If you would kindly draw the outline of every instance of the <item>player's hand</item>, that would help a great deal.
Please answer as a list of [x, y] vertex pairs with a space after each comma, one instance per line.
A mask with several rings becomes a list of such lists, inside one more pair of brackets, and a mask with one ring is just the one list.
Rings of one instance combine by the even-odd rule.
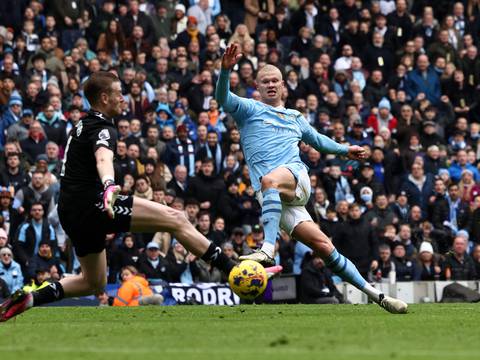
[[119, 194], [121, 190], [120, 186], [116, 185], [113, 183], [110, 184], [105, 186], [105, 189], [103, 195], [103, 199], [104, 211], [106, 211], [108, 215], [111, 219], [113, 219], [115, 215], [114, 213], [113, 206], [114, 205], [118, 195]]
[[231, 45], [227, 47], [223, 55], [222, 60], [222, 68], [226, 70], [231, 70], [238, 62], [243, 55], [244, 54], [238, 53], [239, 47], [237, 44], [231, 44]]
[[353, 146], [349, 146], [348, 157], [349, 158], [353, 160], [363, 160], [367, 158], [367, 154], [365, 149], [363, 147], [356, 145], [351, 145]]

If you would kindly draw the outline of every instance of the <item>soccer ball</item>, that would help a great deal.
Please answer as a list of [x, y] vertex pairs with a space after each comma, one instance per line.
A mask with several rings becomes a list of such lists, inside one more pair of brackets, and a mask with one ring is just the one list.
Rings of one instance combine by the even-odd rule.
[[234, 293], [238, 295], [241, 299], [252, 300], [256, 298], [264, 292], [268, 282], [268, 277], [265, 268], [260, 263], [250, 260], [245, 260], [235, 266], [231, 271], [229, 275], [229, 284]]

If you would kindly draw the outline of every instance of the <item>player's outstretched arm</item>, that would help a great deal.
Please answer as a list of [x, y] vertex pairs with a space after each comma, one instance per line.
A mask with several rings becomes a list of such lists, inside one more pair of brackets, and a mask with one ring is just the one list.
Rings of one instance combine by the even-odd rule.
[[119, 193], [121, 189], [119, 185], [115, 185], [114, 176], [114, 169], [113, 160], [114, 156], [113, 151], [105, 147], [99, 147], [95, 152], [96, 164], [98, 173], [101, 180], [104, 186], [104, 190], [103, 201], [104, 208], [110, 218], [114, 218], [114, 213], [113, 206]]
[[228, 46], [222, 58], [222, 66], [219, 78], [218, 79], [215, 92], [215, 97], [218, 103], [226, 112], [231, 113], [238, 112], [242, 106], [242, 113], [245, 113], [249, 107], [246, 100], [234, 94], [229, 90], [230, 86], [229, 82], [230, 72], [232, 68], [236, 65], [243, 55], [237, 52], [239, 48], [237, 44], [233, 44]]
[[340, 144], [336, 142], [328, 137], [319, 133], [302, 117], [302, 123], [303, 127], [302, 134], [302, 140], [313, 147], [318, 151], [322, 153], [327, 153], [339, 155], [345, 155], [354, 160], [362, 160], [366, 158], [366, 154], [365, 149], [359, 146], [351, 146]]

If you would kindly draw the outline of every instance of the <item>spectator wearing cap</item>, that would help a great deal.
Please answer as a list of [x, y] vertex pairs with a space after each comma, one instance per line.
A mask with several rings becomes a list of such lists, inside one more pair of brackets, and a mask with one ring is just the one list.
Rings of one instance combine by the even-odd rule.
[[137, 265], [139, 272], [143, 274], [149, 280], [160, 280], [169, 281], [170, 263], [166, 259], [164, 254], [160, 252], [160, 248], [158, 243], [151, 241], [146, 245], [146, 250], [140, 257]]
[[391, 108], [390, 101], [386, 98], [382, 98], [378, 105], [378, 110], [377, 114], [373, 114], [368, 118], [367, 123], [367, 127], [371, 128], [375, 134], [379, 134], [379, 131], [383, 128], [388, 128], [393, 134], [396, 130], [397, 124], [397, 120], [391, 113]]
[[50, 241], [43, 239], [39, 245], [38, 252], [30, 259], [26, 273], [25, 279], [30, 280], [35, 279], [35, 275], [39, 270], [46, 269], [50, 269], [53, 265], [58, 269], [60, 277], [63, 272], [59, 259], [54, 256], [54, 250], [52, 249]]
[[434, 251], [431, 243], [425, 241], [421, 243], [419, 250], [417, 269], [414, 280], [419, 281], [431, 281], [440, 279], [441, 272], [441, 268], [435, 258]]
[[185, 30], [179, 33], [176, 39], [174, 44], [177, 48], [181, 46], [186, 47], [191, 43], [189, 42], [195, 41], [199, 43], [201, 49], [205, 49], [206, 43], [205, 36], [201, 32], [198, 27], [198, 19], [194, 16], [188, 16], [187, 26]]
[[408, 203], [408, 199], [407, 192], [405, 191], [400, 191], [396, 197], [395, 201], [391, 206], [396, 216], [399, 220], [400, 223], [404, 223], [408, 221], [410, 209], [410, 207]]
[[353, 190], [357, 198], [359, 198], [360, 191], [363, 187], [368, 186], [373, 192], [374, 197], [377, 195], [385, 192], [383, 185], [375, 178], [374, 173], [374, 168], [372, 163], [368, 162], [364, 162], [360, 167], [360, 172], [357, 181], [354, 182], [354, 186]]
[[[430, 120], [425, 120], [427, 121], [423, 121], [422, 126], [423, 130], [420, 135], [420, 141], [423, 148], [427, 149], [431, 146], [436, 145], [441, 145], [445, 144], [445, 140], [439, 135], [437, 130], [437, 126], [435, 122]], [[430, 112], [430, 108], [427, 108]]]
[[1, 129], [3, 129], [1, 136], [2, 136], [1, 143], [3, 146], [5, 143], [5, 133], [11, 125], [19, 122], [22, 115], [22, 109], [23, 103], [21, 95], [17, 91], [13, 91], [8, 102], [8, 108], [3, 114], [1, 118]]
[[421, 207], [423, 216], [426, 216], [427, 212], [428, 205], [428, 201], [430, 197], [433, 193], [433, 189], [434, 185], [433, 183], [434, 177], [430, 174], [424, 174], [423, 164], [416, 162], [411, 166], [411, 173], [406, 176], [400, 190], [407, 192], [408, 201], [410, 205], [418, 205]]
[[366, 145], [372, 145], [372, 140], [371, 138], [365, 129], [363, 122], [358, 114], [355, 114], [350, 117], [354, 120], [353, 121], [351, 128], [346, 138], [348, 142], [352, 145], [357, 145], [361, 146]]
[[205, 158], [202, 162], [200, 170], [198, 174], [190, 180], [187, 192], [187, 197], [195, 197], [200, 203], [200, 208], [203, 210], [208, 210], [215, 216], [218, 210], [219, 197], [225, 190], [225, 184], [223, 180], [215, 174], [214, 167], [214, 160], [210, 158]]
[[234, 250], [236, 254], [236, 255], [241, 256], [249, 254], [253, 251], [252, 250], [247, 244], [245, 240], [245, 234], [242, 228], [241, 227], [237, 227], [232, 230], [231, 241]]
[[471, 257], [467, 255], [468, 240], [463, 237], [457, 235], [454, 239], [451, 252], [447, 253], [442, 267], [444, 276], [446, 280], [451, 280], [455, 281], [464, 280], [475, 280], [477, 275], [476, 272], [475, 265]]
[[33, 120], [33, 111], [30, 109], [24, 109], [21, 114], [20, 120], [14, 123], [8, 127], [7, 132], [7, 138], [12, 140], [19, 141], [25, 140], [28, 136], [29, 127]]
[[15, 261], [13, 259], [13, 253], [9, 247], [4, 247], [0, 249], [0, 278], [7, 284], [9, 292], [12, 293], [19, 289], [23, 286], [23, 277], [20, 265]]
[[37, 115], [37, 119], [40, 123], [45, 133], [47, 139], [54, 142], [60, 146], [65, 146], [67, 138], [66, 127], [66, 122], [63, 120], [58, 112], [56, 112], [53, 106], [48, 104], [42, 109], [44, 110]]
[[395, 266], [396, 276], [396, 281], [398, 282], [413, 281], [416, 277], [417, 270], [416, 265], [412, 258], [407, 255], [406, 248], [404, 244], [400, 242], [395, 242], [392, 248], [393, 262]]
[[439, 78], [434, 69], [430, 67], [430, 64], [427, 55], [419, 55], [416, 64], [416, 68], [408, 73], [407, 77], [406, 90], [411, 100], [421, 100], [426, 98], [428, 100], [434, 105], [438, 105], [440, 100], [441, 93], [440, 82]]
[[186, 10], [185, 5], [181, 4], [177, 4], [174, 9], [174, 15], [171, 19], [171, 40], [175, 40], [181, 32], [183, 32], [187, 27], [188, 18], [186, 15]]
[[462, 149], [459, 149], [456, 154], [455, 159], [452, 163], [448, 169], [451, 179], [456, 182], [460, 181], [462, 174], [464, 170], [469, 170], [473, 174], [475, 182], [476, 181], [480, 180], [479, 172], [473, 165], [468, 163], [468, 158], [466, 150]]
[[163, 156], [164, 163], [168, 166], [171, 172], [174, 172], [175, 167], [178, 165], [183, 165], [187, 167], [189, 177], [190, 176], [194, 176], [195, 172], [195, 152], [194, 145], [192, 141], [188, 136], [188, 131], [187, 127], [183, 123], [177, 127], [176, 137], [167, 143], [167, 147]]
[[262, 225], [258, 224], [253, 224], [251, 233], [247, 235], [246, 240], [248, 246], [253, 249], [259, 249], [261, 248], [264, 241], [264, 230]]
[[378, 247], [376, 241], [373, 230], [370, 224], [362, 214], [360, 207], [357, 203], [354, 203], [349, 206], [349, 215], [348, 219], [335, 233], [333, 241], [337, 249], [344, 254], [356, 265], [360, 272], [366, 276], [369, 270], [370, 264], [377, 256], [376, 252]]

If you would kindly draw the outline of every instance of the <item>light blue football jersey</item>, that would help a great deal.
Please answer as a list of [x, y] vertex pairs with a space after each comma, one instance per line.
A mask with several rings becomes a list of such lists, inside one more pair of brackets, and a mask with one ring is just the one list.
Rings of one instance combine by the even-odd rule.
[[253, 188], [257, 191], [261, 189], [260, 178], [281, 166], [289, 165], [307, 167], [300, 159], [299, 141], [302, 141], [310, 145], [320, 152], [343, 155], [348, 154], [348, 147], [332, 140], [328, 137], [318, 133], [307, 121], [299, 111], [282, 107], [273, 107], [252, 99], [241, 98], [229, 91], [229, 71], [222, 70], [217, 83], [216, 92], [216, 98], [220, 106], [234, 118], [240, 131], [242, 147], [249, 170]]

